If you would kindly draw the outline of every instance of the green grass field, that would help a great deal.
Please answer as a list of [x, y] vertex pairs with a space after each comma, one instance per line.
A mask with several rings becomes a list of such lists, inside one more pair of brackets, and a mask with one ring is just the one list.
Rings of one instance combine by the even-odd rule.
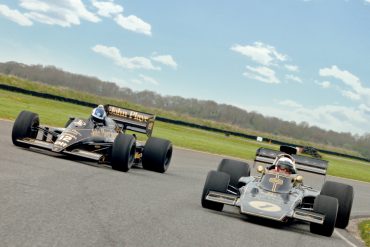
[[207, 120], [192, 117], [185, 114], [179, 114], [176, 112], [166, 111], [161, 109], [146, 107], [128, 102], [122, 99], [103, 97], [99, 96], [62, 87], [58, 87], [30, 81], [22, 79], [17, 77], [0, 74], [0, 84], [4, 84], [22, 88], [29, 90], [51, 94], [98, 104], [107, 104], [118, 105], [124, 107], [141, 111], [153, 113], [159, 116], [176, 120], [180, 120], [202, 125], [213, 127], [219, 129], [238, 132], [252, 135], [261, 136], [265, 138], [278, 140], [289, 143], [294, 143], [303, 146], [314, 146], [320, 149], [325, 149], [337, 152], [361, 157], [361, 154], [355, 151], [337, 147], [327, 146], [322, 144], [299, 140], [284, 136], [277, 136], [272, 134], [260, 132], [248, 129], [243, 129], [233, 125]]
[[359, 229], [361, 234], [362, 239], [364, 240], [367, 247], [370, 247], [370, 220], [364, 220], [366, 221], [362, 221], [359, 225]]
[[[157, 121], [155, 124], [153, 135], [171, 140], [176, 146], [223, 155], [231, 156], [248, 160], [253, 160], [257, 147], [268, 147], [278, 149], [278, 146], [239, 138], [202, 130], [165, 123]], [[0, 90], [0, 118], [14, 120], [21, 110], [27, 110], [39, 113], [41, 123], [54, 126], [64, 126], [69, 116], [88, 117], [91, 112], [91, 108], [76, 105], [57, 101], [43, 99], [41, 98]], [[370, 182], [370, 164], [363, 162], [326, 155], [323, 157], [330, 162], [328, 174], [336, 176]]]

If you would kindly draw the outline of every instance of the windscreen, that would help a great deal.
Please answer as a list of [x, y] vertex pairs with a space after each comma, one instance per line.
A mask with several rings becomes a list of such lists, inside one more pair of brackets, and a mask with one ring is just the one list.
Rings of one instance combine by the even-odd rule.
[[265, 190], [280, 193], [289, 193], [293, 185], [290, 176], [288, 175], [272, 172], [270, 173], [266, 173], [262, 178], [260, 183], [260, 187]]

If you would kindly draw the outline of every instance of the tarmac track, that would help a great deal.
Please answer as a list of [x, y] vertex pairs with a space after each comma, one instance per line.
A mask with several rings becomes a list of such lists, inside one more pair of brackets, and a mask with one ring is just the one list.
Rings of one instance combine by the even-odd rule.
[[[309, 225], [302, 223], [284, 224], [247, 217], [238, 214], [236, 209], [226, 206], [223, 212], [215, 212], [201, 208], [200, 198], [207, 172], [215, 168], [223, 157], [176, 148], [171, 165], [166, 174], [160, 174], [140, 169], [133, 169], [126, 173], [114, 171], [109, 168], [91, 163], [69, 160], [47, 152], [34, 149], [28, 150], [16, 147], [11, 142], [11, 134], [12, 122], [0, 120], [0, 246], [7, 246], [184, 246], [302, 246], [360, 246], [362, 245], [345, 230], [336, 229], [331, 239], [309, 233]], [[344, 182], [354, 186], [355, 196], [352, 213], [352, 217], [370, 216], [370, 184], [328, 176], [328, 180]], [[322, 183], [322, 178], [306, 174], [305, 181], [318, 186]]]

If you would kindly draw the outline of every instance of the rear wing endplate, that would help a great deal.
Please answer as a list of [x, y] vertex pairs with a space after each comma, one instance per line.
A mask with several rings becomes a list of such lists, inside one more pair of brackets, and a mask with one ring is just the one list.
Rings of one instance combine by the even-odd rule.
[[137, 111], [129, 109], [121, 108], [116, 106], [110, 105], [105, 105], [104, 107], [108, 117], [109, 117], [122, 126], [124, 130], [129, 130], [137, 132], [146, 134], [147, 136], [151, 136], [154, 124], [155, 119], [155, 115]]
[[[318, 174], [325, 175], [326, 175], [327, 170], [328, 166], [328, 161], [309, 157], [297, 155], [295, 154], [291, 154], [291, 156], [295, 159], [296, 163], [296, 168], [299, 170], [305, 171]], [[268, 164], [273, 164], [274, 161], [276, 157], [280, 154], [284, 154], [284, 152], [280, 151], [278, 151], [266, 148], [259, 148], [256, 153], [255, 160], [253, 161], [258, 162], [260, 162]]]

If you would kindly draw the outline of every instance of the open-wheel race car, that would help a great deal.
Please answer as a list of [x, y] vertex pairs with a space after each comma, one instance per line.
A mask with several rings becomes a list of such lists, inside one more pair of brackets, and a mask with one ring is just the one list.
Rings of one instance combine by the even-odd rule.
[[[167, 170], [170, 164], [173, 149], [170, 141], [163, 139], [151, 136], [155, 119], [155, 115], [109, 105], [101, 105], [93, 110], [91, 117], [87, 119], [77, 118], [70, 118], [67, 122], [64, 128], [56, 128], [40, 125], [39, 116], [35, 113], [27, 111], [22, 111], [18, 116], [14, 123], [12, 131], [12, 140], [14, 145], [25, 148], [31, 147], [49, 150], [54, 152], [73, 156], [95, 161], [102, 164], [110, 164], [113, 169], [126, 172], [133, 166], [141, 166], [145, 169], [158, 172], [163, 173]], [[146, 134], [148, 138], [146, 142], [137, 141], [135, 133], [128, 135], [126, 131], [141, 133]]]
[[258, 176], [250, 176], [250, 166], [245, 162], [227, 159], [223, 159], [219, 165], [217, 171], [209, 171], [203, 190], [201, 201], [202, 207], [222, 212], [224, 205], [231, 205], [239, 208], [241, 214], [269, 219], [282, 222], [290, 222], [294, 220], [298, 220], [310, 223], [310, 232], [330, 237], [336, 227], [345, 229], [349, 222], [354, 195], [353, 186], [331, 181], [325, 181], [320, 191], [303, 184], [303, 176], [298, 174], [299, 170], [325, 175], [329, 162], [309, 157], [296, 155], [296, 149], [289, 146], [281, 146], [279, 151], [263, 148], [257, 150], [255, 161], [267, 164], [264, 168], [261, 164], [257, 166]]

